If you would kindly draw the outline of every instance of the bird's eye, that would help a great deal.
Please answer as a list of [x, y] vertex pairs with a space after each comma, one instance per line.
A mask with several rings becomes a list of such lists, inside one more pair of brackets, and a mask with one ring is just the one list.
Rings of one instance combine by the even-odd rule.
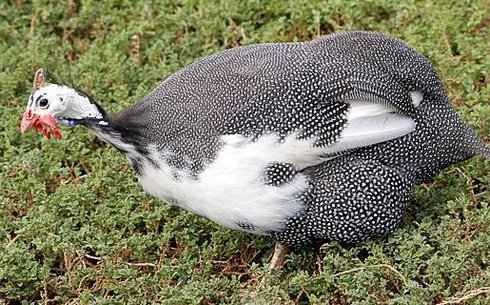
[[41, 99], [39, 102], [39, 107], [42, 109], [47, 109], [49, 105], [49, 101], [46, 99]]

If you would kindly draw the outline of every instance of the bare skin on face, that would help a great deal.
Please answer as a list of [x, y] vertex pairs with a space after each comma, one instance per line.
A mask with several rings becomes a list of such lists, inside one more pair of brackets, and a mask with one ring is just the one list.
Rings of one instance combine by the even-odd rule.
[[[28, 131], [33, 128], [40, 132], [49, 139], [53, 136], [60, 140], [62, 137], [61, 132], [57, 128], [56, 120], [53, 116], [49, 115], [41, 115], [35, 113], [29, 108], [24, 112], [23, 117], [21, 123], [21, 133], [24, 133]], [[36, 72], [34, 79], [33, 88], [33, 92], [47, 85], [45, 79], [45, 75], [42, 68]]]

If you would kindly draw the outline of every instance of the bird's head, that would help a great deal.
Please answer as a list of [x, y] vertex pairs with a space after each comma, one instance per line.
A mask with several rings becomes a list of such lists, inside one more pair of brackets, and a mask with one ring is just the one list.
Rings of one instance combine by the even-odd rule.
[[57, 127], [58, 124], [69, 126], [74, 126], [85, 119], [102, 119], [104, 116], [102, 109], [85, 94], [79, 90], [55, 83], [51, 83], [47, 82], [43, 69], [39, 69], [35, 74], [32, 93], [29, 98], [27, 108], [23, 116], [21, 124], [21, 132], [23, 133], [33, 128], [36, 129], [49, 139], [53, 136], [61, 140], [61, 134]]

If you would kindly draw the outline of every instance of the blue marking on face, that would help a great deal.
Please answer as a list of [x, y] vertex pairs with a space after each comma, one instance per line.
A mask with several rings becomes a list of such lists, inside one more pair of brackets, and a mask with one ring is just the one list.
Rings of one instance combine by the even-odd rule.
[[57, 118], [57, 123], [64, 126], [73, 127], [79, 124], [78, 123], [76, 120], [61, 118]]

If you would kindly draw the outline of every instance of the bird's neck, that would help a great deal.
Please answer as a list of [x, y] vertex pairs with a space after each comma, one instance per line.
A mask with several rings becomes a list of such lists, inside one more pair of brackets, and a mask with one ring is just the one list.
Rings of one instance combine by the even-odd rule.
[[136, 161], [142, 158], [141, 154], [145, 149], [147, 142], [136, 129], [129, 126], [121, 126], [114, 117], [109, 115], [97, 104], [96, 104], [101, 113], [101, 117], [93, 118], [87, 117], [77, 121], [79, 124], [89, 129], [96, 134], [97, 137], [113, 146], [124, 154], [130, 161], [133, 166], [137, 170], [135, 166]]
[[77, 109], [84, 112], [83, 117], [76, 119], [71, 119], [65, 124], [70, 126], [81, 125], [89, 129], [96, 134], [98, 138], [110, 144], [123, 153], [129, 160], [137, 172], [139, 162], [147, 157], [145, 154], [149, 141], [139, 132], [140, 124], [136, 124], [131, 120], [131, 116], [126, 118], [121, 118], [117, 115], [113, 116], [108, 114], [95, 100], [87, 95], [84, 95], [84, 105], [80, 104]]
[[137, 131], [118, 127], [111, 118], [104, 121], [100, 120], [97, 124], [95, 121], [88, 127], [102, 140], [110, 144], [124, 154], [137, 174], [141, 174], [141, 169], [142, 161], [147, 159], [154, 163], [148, 154], [148, 143]]

